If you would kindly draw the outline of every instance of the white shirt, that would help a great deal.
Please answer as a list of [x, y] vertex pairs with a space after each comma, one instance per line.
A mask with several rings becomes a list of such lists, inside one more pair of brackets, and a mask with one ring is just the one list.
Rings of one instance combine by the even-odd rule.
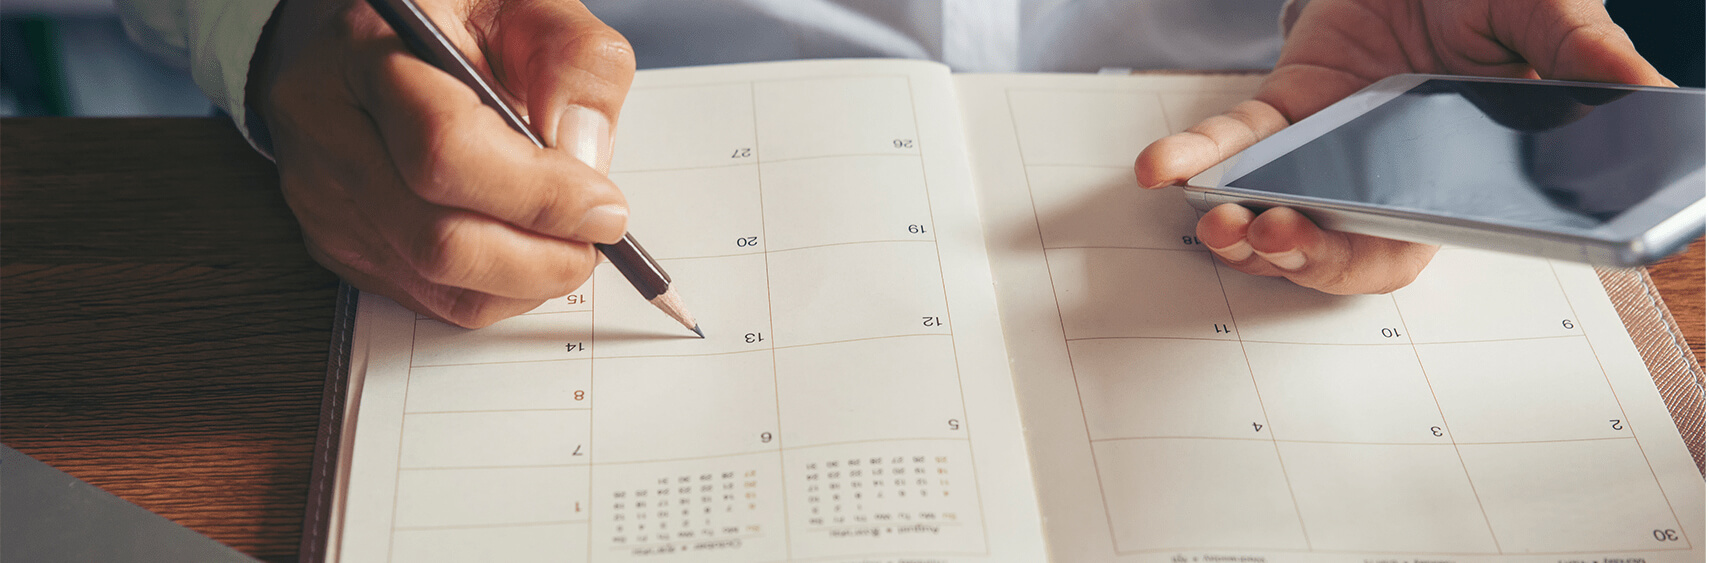
[[[1191, 69], [1266, 68], [1274, 64], [1282, 42], [1277, 23], [1283, 0], [586, 0], [589, 9], [632, 42], [640, 68], [824, 57], [891, 57], [939, 60], [960, 71], [1093, 71], [1103, 67]], [[244, 106], [244, 88], [256, 43], [278, 0], [116, 0], [120, 15], [131, 38], [154, 54], [187, 66], [197, 84], [247, 135], [249, 115]]]

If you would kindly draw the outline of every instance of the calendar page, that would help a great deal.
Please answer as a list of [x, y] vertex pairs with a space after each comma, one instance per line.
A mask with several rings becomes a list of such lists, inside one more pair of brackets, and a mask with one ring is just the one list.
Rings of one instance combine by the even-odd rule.
[[1225, 268], [1194, 237], [1197, 215], [1177, 188], [1147, 191], [1134, 186], [1133, 158], [1147, 143], [1245, 100], [1259, 83], [1254, 77], [958, 76], [987, 238], [1052, 560], [1066, 562], [1163, 561], [1178, 563], [1292, 561], [1433, 562], [1472, 561], [1624, 562], [1704, 560], [1703, 481], [1593, 270], [1583, 265], [1455, 248], [1444, 248], [1414, 284], [1391, 295], [1331, 296]]
[[940, 64], [845, 60], [639, 72], [621, 115], [611, 175], [632, 207], [631, 230], [666, 270], [707, 334], [701, 341], [645, 301], [606, 263], [584, 287], [531, 312], [479, 330], [462, 330], [416, 315], [381, 297], [361, 295], [353, 355], [359, 398], [333, 552], [343, 561], [509, 561], [665, 562], [776, 561], [1040, 561], [1046, 557], [950, 75]]

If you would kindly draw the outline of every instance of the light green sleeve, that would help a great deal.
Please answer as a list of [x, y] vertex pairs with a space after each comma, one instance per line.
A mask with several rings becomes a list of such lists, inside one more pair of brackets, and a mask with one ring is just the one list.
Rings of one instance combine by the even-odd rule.
[[188, 69], [196, 83], [212, 102], [230, 115], [236, 125], [257, 149], [266, 153], [265, 147], [257, 144], [252, 114], [245, 106], [245, 89], [250, 63], [263, 29], [279, 0], [116, 0], [116, 6], [128, 36], [147, 51]]

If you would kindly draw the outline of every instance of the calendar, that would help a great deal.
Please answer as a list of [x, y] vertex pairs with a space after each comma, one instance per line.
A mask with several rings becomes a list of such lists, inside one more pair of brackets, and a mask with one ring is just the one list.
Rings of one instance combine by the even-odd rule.
[[[1590, 266], [1459, 248], [1443, 248], [1416, 282], [1390, 295], [1329, 296], [1274, 278], [1250, 277], [1224, 266], [1193, 236], [1197, 215], [1177, 188], [1151, 191], [1134, 188], [1132, 157], [1153, 139], [1188, 127], [1247, 98], [1257, 86], [1257, 77], [963, 77], [958, 85], [967, 125], [977, 163], [981, 208], [1052, 558], [1058, 561], [1506, 561], [1701, 560], [1704, 483]], [[1212, 169], [1194, 182], [1211, 186], [1221, 170]]]
[[758, 64], [639, 72], [621, 117], [611, 175], [632, 206], [631, 229], [669, 272], [708, 336], [694, 339], [640, 297], [607, 263], [579, 290], [478, 331], [446, 326], [373, 295], [361, 295], [333, 554], [338, 561], [577, 561], [581, 562], [986, 561], [1702, 561], [1703, 482], [1592, 270], [1575, 264], [1446, 248], [1416, 284], [1388, 296], [1328, 296], [1226, 269], [1192, 236], [1197, 216], [1178, 191], [1134, 188], [1131, 159], [1147, 143], [1246, 98], [1258, 83], [1249, 77], [954, 75], [935, 63], [872, 60]]

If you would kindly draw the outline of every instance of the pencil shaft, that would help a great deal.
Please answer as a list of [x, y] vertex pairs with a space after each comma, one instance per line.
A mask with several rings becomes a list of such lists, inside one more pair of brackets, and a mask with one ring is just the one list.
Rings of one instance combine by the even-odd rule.
[[642, 297], [650, 301], [669, 290], [670, 278], [629, 233], [625, 233], [624, 238], [617, 243], [610, 245], [599, 244], [595, 245], [612, 263], [615, 268], [641, 293]]
[[450, 42], [413, 0], [368, 0], [368, 4], [383, 18], [417, 57], [451, 75], [475, 91], [484, 103], [499, 113], [510, 127], [526, 137], [538, 147], [545, 148], [543, 142], [530, 130], [517, 113], [500, 99], [490, 85], [483, 80], [464, 56]]

